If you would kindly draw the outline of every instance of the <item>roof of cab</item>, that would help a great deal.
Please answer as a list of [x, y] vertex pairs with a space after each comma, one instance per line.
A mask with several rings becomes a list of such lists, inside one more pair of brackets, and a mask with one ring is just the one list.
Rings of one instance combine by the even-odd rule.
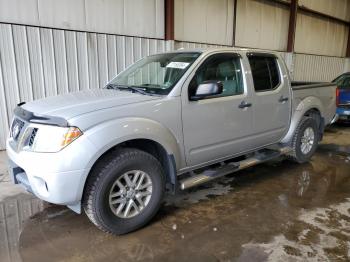
[[176, 50], [174, 50], [163, 52], [164, 53], [189, 53], [193, 52], [204, 53], [209, 53], [221, 51], [227, 51], [246, 52], [264, 53], [273, 54], [278, 54], [277, 52], [265, 50], [257, 49], [240, 48], [234, 47], [209, 47], [205, 48], [196, 48], [190, 49], [184, 48], [180, 48]]

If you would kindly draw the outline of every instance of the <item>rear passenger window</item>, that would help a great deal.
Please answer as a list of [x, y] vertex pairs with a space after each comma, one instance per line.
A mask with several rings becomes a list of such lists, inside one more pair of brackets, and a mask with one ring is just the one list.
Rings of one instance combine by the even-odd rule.
[[275, 57], [271, 57], [259, 56], [249, 55], [248, 57], [252, 73], [255, 91], [259, 92], [263, 91], [267, 91], [275, 89], [280, 84], [279, 71], [277, 61]]

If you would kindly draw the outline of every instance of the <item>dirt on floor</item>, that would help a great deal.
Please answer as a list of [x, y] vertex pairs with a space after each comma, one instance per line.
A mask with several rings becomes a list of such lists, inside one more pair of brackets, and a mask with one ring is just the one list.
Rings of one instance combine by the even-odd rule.
[[121, 236], [113, 236], [100, 231], [83, 215], [78, 215], [64, 207], [46, 204], [10, 183], [3, 163], [5, 158], [4, 154], [0, 155], [0, 261], [7, 261], [177, 261], [350, 261], [350, 127], [338, 125], [328, 129], [322, 142], [310, 163], [299, 165], [284, 159], [280, 159], [239, 172], [176, 196], [168, 196], [158, 215], [151, 223], [139, 231]]

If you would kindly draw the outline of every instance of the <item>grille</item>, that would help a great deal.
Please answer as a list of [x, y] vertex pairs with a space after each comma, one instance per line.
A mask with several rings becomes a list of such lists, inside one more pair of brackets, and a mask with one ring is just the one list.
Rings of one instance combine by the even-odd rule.
[[13, 122], [11, 128], [11, 135], [14, 140], [17, 141], [20, 134], [23, 128], [25, 123], [19, 119], [15, 118]]
[[38, 128], [34, 128], [29, 138], [28, 145], [30, 147], [32, 147], [33, 144], [38, 130]]

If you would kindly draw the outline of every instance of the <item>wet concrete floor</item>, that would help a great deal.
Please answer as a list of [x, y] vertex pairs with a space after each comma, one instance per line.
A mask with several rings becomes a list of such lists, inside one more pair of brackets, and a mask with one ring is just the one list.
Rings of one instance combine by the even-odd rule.
[[[78, 215], [63, 207], [45, 204], [29, 194], [16, 192], [0, 199], [0, 261], [170, 261], [350, 261], [350, 126], [336, 126], [328, 130], [322, 143], [310, 163], [300, 165], [284, 160], [280, 160], [253, 167], [177, 196], [169, 196], [156, 218], [147, 226], [139, 231], [122, 236], [114, 236], [101, 232], [91, 224], [84, 215]], [[0, 196], [4, 188], [0, 174]]]

